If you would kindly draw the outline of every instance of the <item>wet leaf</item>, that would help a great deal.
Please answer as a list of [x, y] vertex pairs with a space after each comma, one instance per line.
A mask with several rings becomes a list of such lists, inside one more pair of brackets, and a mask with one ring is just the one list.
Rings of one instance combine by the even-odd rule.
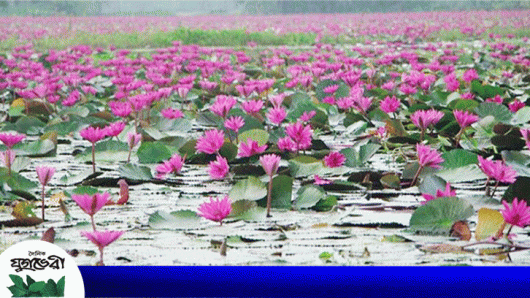
[[313, 210], [318, 211], [329, 211], [336, 205], [338, 201], [336, 196], [332, 196], [330, 195], [318, 201], [318, 203], [314, 206], [312, 208]]
[[297, 197], [294, 206], [297, 210], [310, 208], [314, 206], [321, 200], [326, 198], [326, 194], [324, 190], [318, 186], [312, 185], [308, 185], [300, 188], [297, 193]]
[[17, 155], [32, 157], [37, 157], [50, 156], [54, 155], [56, 149], [56, 145], [53, 141], [49, 139], [39, 140], [32, 142], [24, 143], [21, 145], [16, 147], [17, 151]]
[[136, 165], [136, 164], [129, 163], [124, 165], [123, 165], [118, 168], [118, 172], [120, 176], [129, 180], [138, 181], [149, 181], [153, 179], [152, 173], [150, 168], [145, 166]]
[[16, 204], [11, 215], [15, 217], [16, 219], [20, 219], [36, 217], [36, 216], [32, 209], [35, 208], [34, 204], [30, 202], [22, 201]]
[[103, 172], [99, 172], [93, 173], [92, 169], [88, 169], [78, 174], [72, 175], [65, 175], [59, 179], [61, 182], [67, 185], [73, 185], [78, 184], [86, 180], [87, 180], [100, 176]]
[[13, 190], [18, 190], [27, 191], [35, 188], [39, 185], [38, 184], [34, 182], [15, 172], [13, 172], [9, 176], [8, 171], [6, 168], [0, 168], [0, 185], [6, 183]]
[[252, 129], [242, 132], [239, 136], [239, 142], [246, 142], [249, 138], [257, 142], [259, 146], [263, 146], [264, 145], [268, 142], [269, 138], [269, 133], [262, 129]]
[[344, 154], [346, 158], [345, 165], [349, 167], [362, 167], [377, 151], [382, 145], [371, 143], [366, 144], [352, 147], [341, 150], [340, 153]]
[[464, 200], [456, 197], [443, 197], [428, 202], [424, 205], [415, 210], [410, 219], [409, 224], [412, 230], [430, 234], [444, 234], [449, 235], [449, 232], [454, 223], [466, 219], [474, 214], [473, 206]]
[[320, 173], [323, 168], [322, 161], [310, 156], [298, 156], [289, 160], [289, 167], [291, 176], [296, 178], [300, 177], [304, 177]]
[[530, 121], [530, 107], [526, 106], [517, 111], [513, 117], [511, 124], [515, 125], [519, 125], [527, 123]]
[[169, 230], [182, 230], [193, 229], [199, 226], [200, 222], [200, 218], [195, 211], [187, 210], [181, 210], [169, 213], [165, 211], [157, 211], [149, 216], [148, 223], [150, 227], [154, 229]]
[[500, 105], [496, 103], [492, 102], [483, 102], [477, 107], [475, 111], [476, 111], [477, 115], [483, 118], [489, 115], [493, 116], [497, 122], [509, 123], [512, 117], [512, 114], [508, 108], [504, 105]]
[[425, 194], [430, 194], [434, 196], [436, 195], [437, 190], [445, 190], [447, 182], [443, 179], [439, 177], [436, 175], [427, 175], [421, 182], [418, 187], [420, 193]]
[[190, 120], [184, 118], [176, 119], [167, 119], [163, 117], [160, 117], [156, 122], [155, 126], [159, 131], [166, 132], [177, 132], [184, 133], [190, 131], [192, 128], [192, 124]]
[[[403, 125], [399, 119], [389, 119], [385, 121], [385, 127], [387, 131], [391, 136], [389, 140], [393, 138], [400, 137], [405, 137], [409, 136]], [[403, 142], [394, 141], [390, 141], [393, 143], [401, 143]], [[418, 140], [413, 139], [413, 142], [417, 142]]]
[[519, 176], [514, 183], [508, 186], [501, 199], [507, 202], [511, 203], [515, 197], [519, 200], [525, 200], [529, 206], [530, 204], [530, 177]]
[[401, 189], [401, 182], [398, 176], [394, 174], [386, 174], [388, 175], [384, 175], [380, 180], [381, 184], [386, 188], [389, 188], [399, 190]]
[[244, 200], [240, 200], [232, 203], [232, 210], [228, 218], [233, 218], [243, 220], [256, 221], [261, 220], [266, 218], [266, 209], [259, 207], [255, 201]]
[[402, 236], [393, 234], [395, 235], [388, 236], [384, 236], [382, 240], [381, 241], [385, 242], [400, 243], [413, 242], [413, 241]]
[[232, 188], [228, 194], [232, 201], [245, 200], [249, 200], [253, 201], [261, 199], [267, 195], [267, 186], [257, 178], [253, 176], [249, 176], [247, 179], [238, 181]]
[[443, 169], [451, 169], [463, 167], [472, 164], [477, 164], [478, 160], [477, 155], [467, 150], [459, 149], [454, 149], [449, 151], [442, 154], [444, 161], [441, 165], [442, 165]]
[[433, 245], [423, 246], [419, 248], [421, 251], [431, 253], [467, 253], [460, 246], [448, 244], [437, 244]]
[[493, 236], [497, 236], [502, 228], [504, 231], [504, 219], [502, 215], [499, 211], [487, 208], [481, 208], [478, 212], [478, 222], [477, 226], [475, 230], [475, 238], [479, 241]]
[[530, 177], [530, 156], [518, 151], [510, 151], [506, 150], [501, 152], [502, 157], [506, 164], [510, 166], [517, 172], [518, 176], [523, 176]]
[[139, 159], [140, 163], [144, 163], [148, 164], [159, 163], [165, 160], [168, 160], [172, 155], [168, 148], [164, 144], [157, 142], [142, 142], [139, 148], [138, 147], [137, 155]]
[[[410, 162], [406, 164], [402, 174], [402, 179], [413, 179], [413, 178], [418, 170], [419, 166], [419, 162]], [[429, 175], [440, 172], [438, 171], [440, 170], [435, 168], [429, 167], [424, 167], [422, 171], [420, 173], [419, 178], [423, 178]]]
[[450, 232], [450, 236], [459, 238], [461, 240], [469, 241], [471, 238], [471, 232], [468, 225], [465, 221], [458, 221], [453, 224], [453, 225]]
[[229, 161], [231, 161], [235, 159], [237, 155], [238, 150], [237, 146], [233, 144], [230, 142], [225, 142], [219, 151], [219, 154], [224, 157]]
[[91, 195], [92, 195], [96, 194], [98, 191], [98, 189], [90, 186], [79, 186], [70, 192], [73, 194], [80, 195], [86, 194]]
[[54, 243], [55, 237], [55, 231], [53, 227], [50, 228], [44, 232], [42, 237], [41, 240], [44, 241], [51, 243]]
[[[279, 175], [273, 178], [273, 185], [271, 195], [271, 207], [281, 209], [290, 209], [292, 205], [292, 198], [293, 178], [285, 175]], [[266, 198], [258, 201], [258, 205], [261, 207], [266, 207]]]
[[492, 144], [496, 146], [498, 150], [520, 150], [524, 148], [525, 148], [525, 141], [518, 137], [510, 135], [497, 135], [491, 138], [491, 140]]
[[328, 252], [323, 252], [319, 255], [319, 259], [320, 259], [325, 262], [330, 262], [333, 257], [333, 254]]
[[485, 174], [480, 169], [477, 164], [471, 164], [466, 166], [457, 168], [449, 169], [444, 169], [437, 172], [436, 175], [442, 178], [451, 183], [467, 182], [479, 180], [487, 178]]

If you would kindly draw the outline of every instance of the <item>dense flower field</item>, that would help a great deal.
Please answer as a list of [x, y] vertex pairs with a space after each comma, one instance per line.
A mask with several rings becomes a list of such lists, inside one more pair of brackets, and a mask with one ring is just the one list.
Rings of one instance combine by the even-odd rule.
[[[320, 43], [304, 48], [247, 46], [244, 50], [186, 45], [177, 40], [169, 47], [145, 51], [76, 45], [63, 50], [37, 51], [28, 43], [0, 57], [0, 86], [2, 101], [0, 132], [0, 174], [2, 246], [34, 236], [56, 242], [76, 256], [81, 264], [96, 264], [92, 241], [99, 250], [99, 264], [169, 265], [180, 264], [365, 264], [394, 265], [505, 262], [528, 264], [528, 243], [525, 227], [530, 224], [530, 154], [530, 107], [526, 106], [530, 91], [528, 37], [493, 34], [492, 27], [524, 28], [529, 16], [523, 12], [409, 14], [406, 23], [396, 14], [392, 23], [380, 15], [334, 16], [312, 16], [303, 20], [274, 17], [246, 26], [247, 30], [306, 31], [335, 35], [340, 34], [383, 35], [376, 41], [345, 45]], [[68, 30], [90, 29], [97, 33], [137, 30], [138, 19], [116, 18], [114, 22], [87, 20], [72, 22]], [[32, 38], [65, 33], [65, 25], [56, 21], [37, 36], [32, 25], [9, 33]], [[415, 40], [443, 30], [460, 29], [469, 39], [452, 42]], [[195, 17], [195, 26], [218, 29], [214, 18]], [[168, 29], [175, 24], [151, 17], [151, 28]], [[238, 25], [253, 23], [251, 17], [240, 17]]]

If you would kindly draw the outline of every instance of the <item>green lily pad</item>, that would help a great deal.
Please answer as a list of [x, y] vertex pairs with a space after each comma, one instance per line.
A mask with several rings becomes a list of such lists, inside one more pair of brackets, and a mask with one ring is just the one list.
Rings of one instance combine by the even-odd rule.
[[469, 165], [457, 168], [447, 169], [441, 170], [436, 173], [436, 175], [449, 182], [452, 183], [466, 182], [479, 180], [487, 178], [485, 174], [480, 169], [477, 164], [469, 164]]
[[37, 140], [33, 142], [25, 143], [21, 144], [16, 147], [17, 151], [17, 155], [32, 157], [37, 157], [50, 156], [54, 155], [56, 148], [56, 144], [48, 138], [44, 140]]
[[258, 205], [255, 201], [245, 200], [238, 200], [240, 201], [233, 202], [231, 206], [232, 206], [232, 210], [228, 218], [241, 219], [239, 220], [255, 221], [262, 220], [266, 218], [266, 209], [258, 206]]
[[411, 217], [409, 225], [412, 230], [423, 233], [430, 234], [444, 234], [448, 235], [451, 228], [455, 222], [464, 220], [473, 215], [474, 211], [472, 205], [465, 200], [455, 197], [443, 197], [428, 202], [424, 205], [415, 210]]
[[298, 156], [288, 161], [291, 176], [296, 178], [301, 177], [310, 176], [315, 174], [319, 174], [323, 168], [322, 161], [310, 156]]
[[514, 198], [518, 198], [518, 201], [522, 200], [526, 201], [529, 206], [530, 204], [530, 177], [522, 176], [516, 178], [516, 181], [512, 184], [508, 186], [501, 199], [510, 203], [512, 202]]
[[329, 195], [322, 199], [318, 201], [319, 202], [310, 209], [312, 209], [316, 211], [320, 211], [324, 212], [329, 211], [337, 204], [338, 200], [336, 196]]
[[310, 208], [314, 206], [321, 200], [326, 198], [326, 192], [321, 188], [317, 186], [313, 185], [307, 185], [300, 188], [297, 193], [297, 197], [294, 205], [296, 209], [300, 210], [301, 209], [305, 209]]
[[12, 171], [10, 176], [8, 172], [7, 168], [0, 168], [0, 184], [2, 184], [7, 183], [7, 184], [11, 189], [15, 190], [19, 190], [26, 191], [36, 188], [38, 184], [32, 181], [17, 173]]
[[247, 179], [238, 181], [232, 188], [228, 194], [232, 201], [247, 200], [255, 201], [264, 198], [267, 194], [267, 186], [257, 178], [253, 176], [249, 176]]
[[[279, 175], [273, 178], [273, 182], [271, 196], [271, 207], [281, 209], [290, 209], [292, 205], [292, 198], [293, 178], [285, 175]], [[258, 201], [257, 202], [259, 207], [266, 207], [267, 197]]]
[[148, 164], [159, 163], [165, 160], [168, 160], [172, 155], [168, 148], [163, 143], [155, 142], [142, 142], [137, 152], [137, 155], [139, 159], [140, 163], [146, 163]]
[[340, 151], [346, 158], [345, 165], [349, 167], [360, 167], [364, 166], [369, 159], [381, 148], [381, 145], [373, 143], [368, 143], [363, 145], [346, 148]]
[[497, 122], [509, 123], [513, 116], [509, 109], [505, 106], [492, 102], [482, 102], [476, 109], [477, 115], [483, 118], [489, 115], [493, 116]]
[[165, 211], [157, 211], [149, 216], [148, 223], [150, 227], [154, 229], [165, 230], [186, 230], [193, 229], [198, 227], [200, 223], [200, 218], [195, 211], [187, 210], [181, 210], [169, 213]]
[[461, 167], [466, 166], [472, 164], [477, 164], [478, 160], [477, 155], [467, 150], [459, 149], [454, 149], [443, 153], [442, 156], [445, 161], [441, 164], [444, 169], [452, 169]]
[[257, 142], [259, 146], [263, 146], [264, 145], [268, 142], [269, 138], [269, 133], [262, 129], [253, 129], [242, 132], [239, 136], [239, 142], [247, 142], [247, 139], [251, 139]]
[[136, 164], [129, 163], [119, 167], [118, 172], [120, 176], [130, 180], [137, 181], [149, 181], [153, 179], [152, 173], [150, 168], [145, 166], [136, 165]]

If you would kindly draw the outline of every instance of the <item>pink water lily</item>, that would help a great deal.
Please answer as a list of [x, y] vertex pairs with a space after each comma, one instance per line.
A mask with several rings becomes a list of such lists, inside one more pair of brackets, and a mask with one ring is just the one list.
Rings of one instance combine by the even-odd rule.
[[259, 158], [260, 162], [264, 170], [269, 177], [268, 191], [267, 202], [267, 217], [271, 217], [270, 213], [271, 205], [272, 196], [271, 198], [272, 190], [273, 176], [275, 175], [278, 170], [279, 164], [281, 160], [281, 157], [277, 155], [273, 154], [267, 154], [269, 155], [264, 155]]
[[211, 196], [209, 202], [206, 202], [200, 205], [198, 215], [207, 219], [218, 222], [222, 225], [222, 221], [229, 215], [232, 209], [231, 206], [231, 202], [230, 197], [226, 196], [222, 199], [213, 199]]
[[265, 144], [261, 146], [259, 146], [258, 142], [253, 140], [249, 138], [245, 141], [247, 142], [241, 142], [239, 145], [238, 157], [249, 157], [263, 152], [267, 149], [267, 145]]
[[26, 135], [17, 133], [0, 133], [0, 140], [8, 149], [12, 149], [12, 147], [26, 138]]
[[505, 209], [501, 210], [501, 214], [503, 215], [505, 221], [510, 224], [514, 226], [523, 227], [530, 225], [530, 206], [527, 206], [527, 201], [523, 200], [518, 201], [518, 198], [514, 198], [511, 205], [506, 202], [503, 199], [502, 203]]
[[417, 144], [416, 146], [418, 158], [419, 167], [410, 185], [414, 185], [422, 170], [426, 167], [441, 168], [440, 164], [444, 162], [444, 160], [441, 156], [441, 153], [427, 145]]
[[421, 194], [426, 201], [422, 202], [422, 204], [424, 204], [429, 201], [442, 197], [451, 197], [456, 196], [456, 191], [451, 189], [451, 187], [450, 183], [446, 183], [445, 190], [443, 190], [437, 189], [435, 195], [433, 195], [426, 193]]
[[81, 231], [81, 235], [82, 235], [88, 239], [97, 246], [100, 252], [100, 258], [99, 265], [104, 266], [103, 258], [104, 254], [104, 248], [106, 247], [115, 241], [125, 233], [125, 231], [91, 231], [93, 232], [85, 231]]
[[198, 139], [195, 147], [197, 151], [208, 154], [212, 154], [218, 152], [222, 146], [224, 142], [224, 135], [223, 131], [214, 129], [215, 130], [206, 131], [203, 137]]
[[507, 165], [501, 160], [496, 161], [485, 159], [481, 156], [478, 156], [478, 161], [480, 169], [486, 174], [487, 178], [486, 184], [487, 186], [491, 178], [496, 180], [495, 188], [491, 196], [493, 196], [500, 182], [501, 183], [513, 183], [516, 181], [517, 173], [511, 166]]
[[342, 153], [338, 152], [331, 152], [323, 158], [325, 166], [331, 168], [340, 167], [345, 163], [346, 159], [344, 155]]
[[172, 173], [176, 174], [180, 173], [181, 169], [184, 164], [185, 158], [176, 153], [169, 160], [165, 161], [160, 165], [159, 164], [156, 168], [156, 173], [157, 171], [156, 177], [159, 179], [163, 179], [167, 174]]
[[45, 187], [49, 182], [53, 176], [55, 172], [55, 168], [51, 167], [43, 166], [37, 166], [36, 169], [37, 174], [40, 184], [41, 182], [42, 188], [41, 196], [42, 200], [42, 219], [44, 222], [45, 218]]
[[219, 155], [217, 155], [216, 160], [209, 163], [209, 173], [211, 178], [217, 180], [224, 179], [228, 173], [229, 171], [229, 166], [226, 158], [223, 157]]

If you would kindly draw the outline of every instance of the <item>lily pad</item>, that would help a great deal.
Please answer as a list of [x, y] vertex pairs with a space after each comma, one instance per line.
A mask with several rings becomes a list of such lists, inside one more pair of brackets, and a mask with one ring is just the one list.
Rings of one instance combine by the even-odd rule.
[[20, 190], [27, 191], [33, 189], [38, 186], [38, 184], [32, 181], [17, 173], [12, 171], [10, 176], [8, 172], [7, 168], [0, 168], [0, 184], [2, 184], [7, 183], [7, 184], [11, 189], [16, 190]]
[[477, 241], [478, 241], [494, 236], [498, 235], [501, 228], [503, 228], [504, 223], [504, 219], [502, 215], [499, 211], [487, 208], [481, 208], [478, 212], [478, 221], [477, 226], [475, 230], [475, 237]]
[[[273, 180], [271, 196], [271, 207], [281, 209], [290, 209], [292, 205], [292, 198], [293, 178], [285, 175], [279, 175], [275, 177], [274, 176]], [[267, 198], [258, 201], [258, 205], [261, 207], [266, 207], [266, 202]]]
[[269, 132], [268, 134], [265, 130], [259, 129], [253, 129], [242, 132], [239, 136], [239, 142], [247, 142], [247, 139], [251, 139], [257, 142], [259, 146], [263, 146], [264, 145], [268, 142], [269, 138]]
[[345, 165], [349, 167], [360, 167], [364, 166], [367, 161], [381, 148], [381, 145], [373, 143], [368, 143], [363, 145], [347, 148], [340, 151], [346, 158]]
[[506, 106], [502, 105], [492, 102], [482, 102], [476, 109], [477, 115], [483, 118], [489, 115], [493, 116], [497, 121], [505, 123], [509, 123], [512, 117], [512, 113], [510, 111]]
[[289, 160], [289, 167], [291, 176], [296, 177], [294, 178], [310, 176], [315, 174], [319, 174], [323, 168], [322, 161], [310, 156], [299, 156]]
[[519, 176], [514, 183], [508, 186], [501, 199], [510, 203], [512, 202], [515, 197], [519, 200], [525, 200], [529, 206], [530, 204], [530, 177], [523, 176]]
[[141, 166], [134, 164], [129, 163], [119, 167], [118, 171], [121, 177], [131, 180], [136, 181], [149, 181], [153, 179], [152, 173], [150, 168], [145, 166]]
[[261, 199], [267, 195], [267, 189], [266, 185], [257, 178], [253, 176], [249, 176], [247, 179], [238, 181], [232, 188], [228, 194], [232, 201], [247, 200], [255, 201]]
[[240, 200], [232, 203], [232, 210], [228, 218], [241, 219], [239, 220], [255, 221], [262, 220], [266, 218], [266, 209], [258, 206], [255, 201], [245, 200]]
[[454, 183], [474, 181], [488, 178], [480, 169], [477, 164], [469, 164], [469, 165], [457, 168], [447, 169], [442, 170], [437, 172], [436, 175], [440, 177], [449, 182]]
[[308, 185], [300, 188], [297, 193], [297, 197], [294, 206], [297, 210], [310, 208], [314, 206], [321, 200], [326, 198], [326, 192], [321, 188], [317, 186], [313, 185]]
[[165, 211], [157, 211], [149, 216], [148, 223], [150, 227], [154, 229], [165, 230], [187, 230], [197, 228], [200, 224], [200, 217], [194, 211], [188, 210], [182, 210], [169, 213]]
[[162, 143], [156, 142], [142, 142], [142, 143], [137, 152], [140, 163], [148, 163], [146, 164], [158, 163], [171, 158], [172, 155], [168, 148]]
[[477, 164], [478, 160], [477, 155], [467, 150], [459, 149], [454, 149], [443, 153], [442, 156], [445, 161], [441, 164], [444, 169], [452, 169], [461, 167], [466, 166], [472, 164]]
[[465, 200], [455, 197], [443, 197], [428, 202], [424, 205], [415, 210], [411, 217], [409, 225], [412, 230], [423, 233], [430, 234], [444, 234], [448, 235], [451, 228], [455, 222], [464, 220], [473, 215], [474, 211], [472, 205]]

